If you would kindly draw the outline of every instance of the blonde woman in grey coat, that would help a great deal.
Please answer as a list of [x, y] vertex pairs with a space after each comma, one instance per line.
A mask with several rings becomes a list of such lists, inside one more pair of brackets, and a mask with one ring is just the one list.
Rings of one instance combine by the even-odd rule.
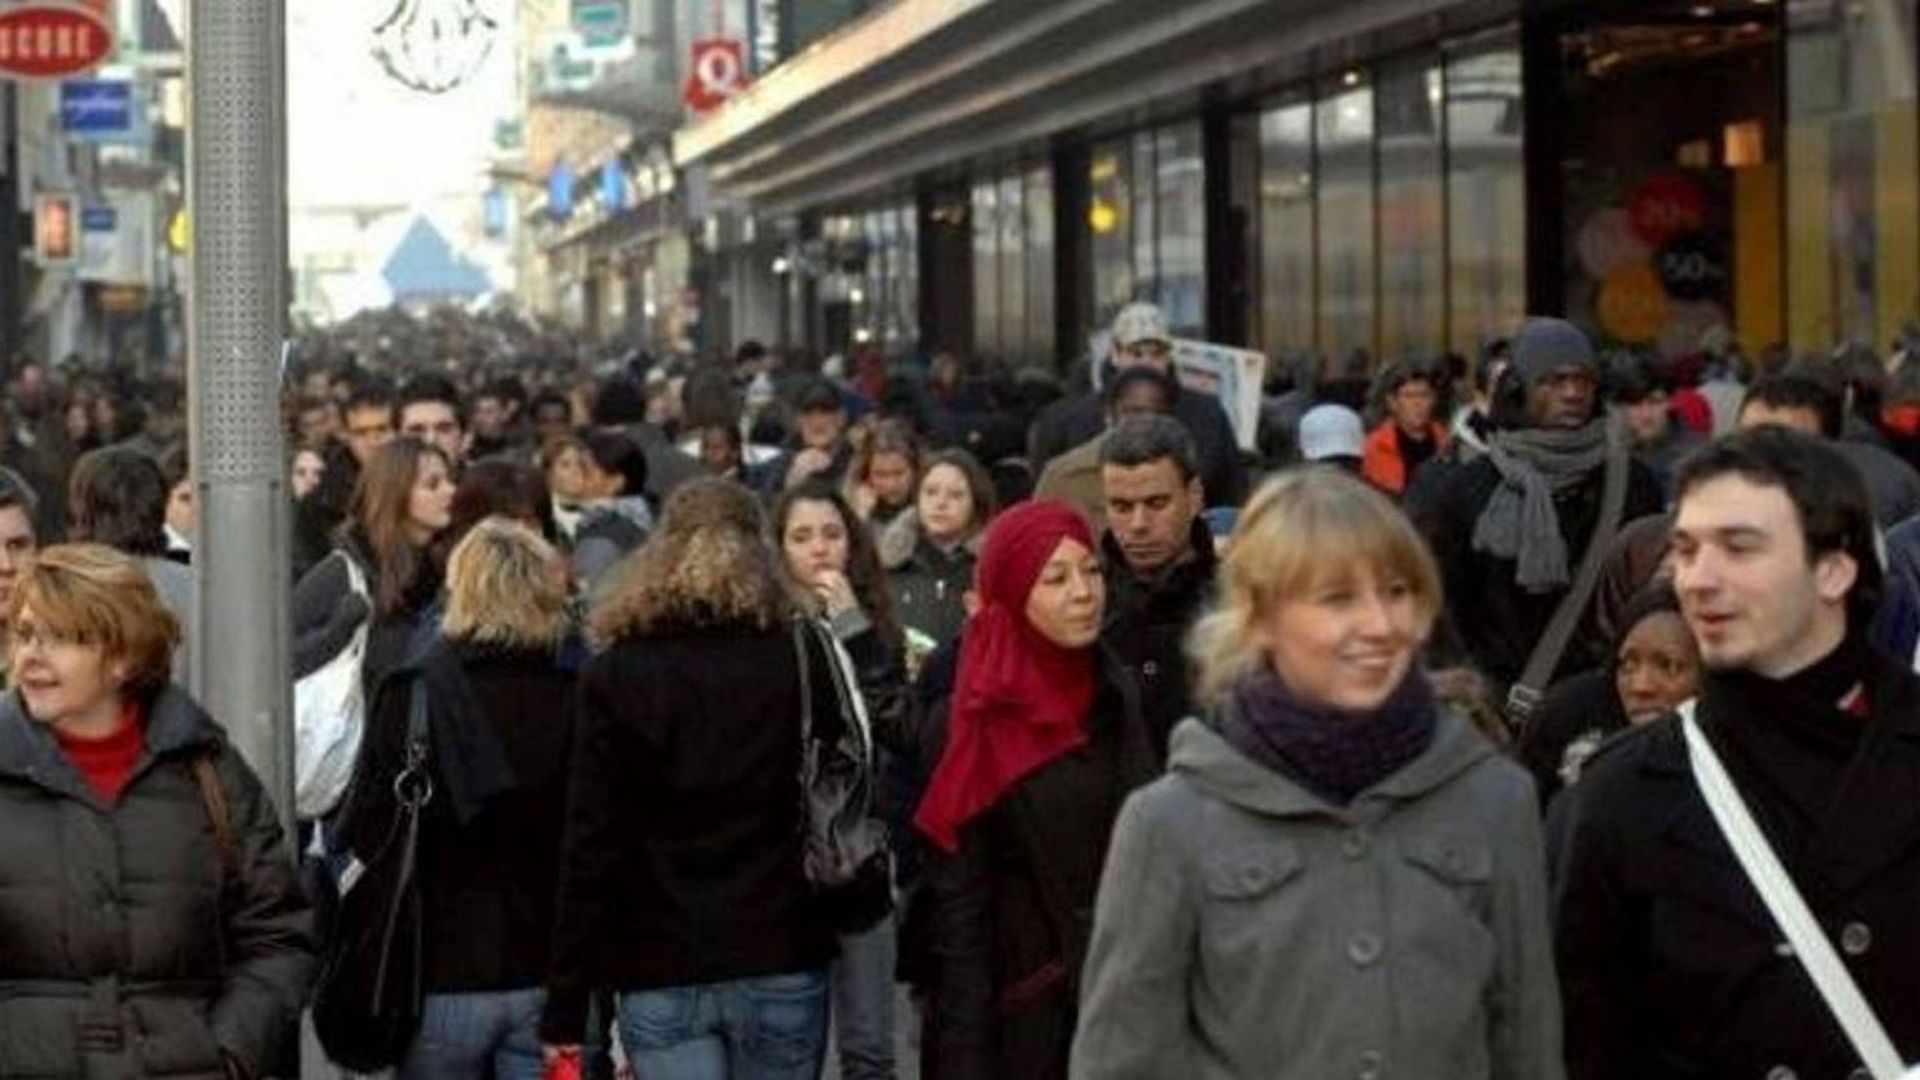
[[1188, 719], [1172, 735], [1169, 775], [1130, 796], [1119, 816], [1099, 893], [1070, 1073], [1077, 1080], [1262, 1077], [1277, 1080], [1392, 1077], [1413, 1080], [1561, 1080], [1564, 1076], [1540, 830], [1531, 780], [1462, 719], [1440, 708], [1417, 659], [1442, 603], [1437, 570], [1413, 528], [1387, 500], [1359, 481], [1331, 470], [1304, 470], [1268, 482], [1243, 512], [1220, 575], [1220, 608], [1197, 627], [1193, 642], [1211, 722]]

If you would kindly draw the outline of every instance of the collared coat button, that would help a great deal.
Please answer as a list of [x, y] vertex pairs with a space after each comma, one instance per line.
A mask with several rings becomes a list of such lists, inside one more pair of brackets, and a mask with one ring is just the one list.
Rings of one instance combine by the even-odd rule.
[[1367, 1050], [1360, 1055], [1360, 1067], [1357, 1073], [1358, 1080], [1378, 1080], [1383, 1074], [1384, 1054], [1376, 1050]]
[[1797, 1073], [1792, 1069], [1784, 1065], [1776, 1065], [1767, 1072], [1765, 1080], [1798, 1080]]
[[1852, 922], [1845, 925], [1841, 931], [1840, 942], [1842, 950], [1848, 955], [1857, 957], [1868, 953], [1872, 943], [1872, 932], [1868, 926], [1859, 922]]
[[1370, 965], [1379, 959], [1384, 949], [1382, 940], [1376, 935], [1369, 933], [1359, 933], [1351, 939], [1347, 950], [1350, 960], [1355, 964], [1362, 967]]
[[1346, 833], [1342, 840], [1341, 850], [1344, 855], [1351, 859], [1359, 859], [1367, 853], [1369, 846], [1369, 841], [1365, 832], [1360, 829], [1353, 829]]

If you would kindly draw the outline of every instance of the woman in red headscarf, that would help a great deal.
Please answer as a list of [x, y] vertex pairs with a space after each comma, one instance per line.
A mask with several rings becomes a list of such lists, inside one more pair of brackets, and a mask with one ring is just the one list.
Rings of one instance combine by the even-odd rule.
[[948, 706], [946, 743], [914, 823], [935, 849], [942, 854], [927, 881], [927, 1023], [922, 1040], [923, 1072], [933, 1080], [1065, 1078], [1075, 1016], [1078, 977], [1109, 832], [1123, 798], [1160, 771], [1134, 685], [1123, 666], [1098, 646], [1106, 595], [1093, 536], [1078, 511], [1061, 502], [1043, 499], [1008, 510], [989, 528], [975, 576], [980, 608], [964, 629], [956, 687]]

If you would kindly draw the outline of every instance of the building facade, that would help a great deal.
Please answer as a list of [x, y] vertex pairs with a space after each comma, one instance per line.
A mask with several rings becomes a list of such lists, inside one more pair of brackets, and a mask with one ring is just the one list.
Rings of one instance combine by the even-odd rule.
[[1774, 346], [1823, 351], [1848, 340], [1885, 349], [1920, 313], [1920, 119], [1915, 96], [1916, 0], [1201, 0], [1173, 5], [1158, 0], [900, 0], [855, 12], [776, 64], [731, 103], [674, 134], [695, 266], [713, 266], [714, 348], [751, 336], [833, 352], [870, 344], [904, 357], [945, 349], [1015, 364], [1065, 365], [1087, 354], [1089, 334], [1133, 298], [1160, 303], [1178, 332], [1289, 358], [1474, 354], [1529, 313], [1567, 314], [1606, 342], [1680, 356], [1728, 334], [1752, 353]]

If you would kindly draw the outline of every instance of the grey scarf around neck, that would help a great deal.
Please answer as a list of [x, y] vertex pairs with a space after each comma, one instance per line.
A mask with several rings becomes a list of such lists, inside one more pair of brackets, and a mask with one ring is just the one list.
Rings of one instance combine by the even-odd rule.
[[1577, 429], [1523, 429], [1499, 432], [1490, 440], [1488, 454], [1501, 479], [1474, 525], [1472, 550], [1517, 562], [1516, 583], [1528, 592], [1545, 594], [1570, 584], [1569, 555], [1555, 506], [1555, 497], [1572, 490], [1604, 464], [1608, 448], [1608, 421], [1600, 417]]

